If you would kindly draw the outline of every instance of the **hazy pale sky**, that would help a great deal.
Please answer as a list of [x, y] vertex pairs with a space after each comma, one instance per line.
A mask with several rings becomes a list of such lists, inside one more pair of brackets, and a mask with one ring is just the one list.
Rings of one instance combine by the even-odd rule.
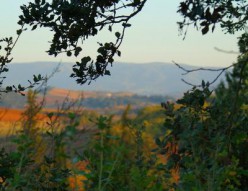
[[[216, 47], [229, 51], [237, 51], [237, 36], [228, 35], [223, 33], [219, 28], [214, 33], [210, 33], [204, 36], [201, 35], [200, 31], [196, 31], [193, 26], [189, 29], [185, 41], [179, 34], [176, 22], [183, 19], [176, 13], [180, 0], [149, 0], [141, 13], [131, 20], [132, 27], [127, 30], [125, 38], [120, 50], [122, 51], [122, 56], [119, 58], [116, 57], [116, 61], [125, 62], [143, 63], [152, 62], [170, 62], [174, 61], [181, 63], [204, 66], [226, 66], [235, 62], [237, 55], [218, 52], [213, 48]], [[48, 42], [52, 37], [50, 32], [43, 29], [31, 32], [27, 30], [22, 36], [13, 53], [14, 62], [47, 61], [67, 62], [74, 61], [78, 59], [68, 58], [62, 55], [55, 58], [47, 55], [45, 52], [50, 47]], [[0, 26], [1, 24], [0, 38], [15, 35], [15, 32], [18, 27], [17, 23], [20, 12], [19, 6], [31, 0], [2, 0], [0, 8]], [[97, 37], [89, 40], [85, 45], [83, 49], [85, 55], [96, 56], [97, 42], [107, 42], [113, 39], [114, 33], [102, 32]]]

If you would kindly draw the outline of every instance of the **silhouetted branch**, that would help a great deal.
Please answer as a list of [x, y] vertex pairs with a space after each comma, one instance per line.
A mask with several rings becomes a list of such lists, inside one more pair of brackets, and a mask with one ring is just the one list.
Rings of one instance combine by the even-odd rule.
[[214, 47], [215, 50], [223, 53], [232, 54], [238, 54], [240, 53], [232, 50], [229, 51], [221, 49], [217, 47]]
[[[182, 73], [182, 75], [186, 75], [193, 72], [205, 71], [212, 72], [219, 72], [217, 76], [210, 82], [205, 83], [209, 86], [215, 83], [224, 72], [229, 69], [235, 65], [235, 63], [229, 66], [222, 68], [215, 69], [211, 68], [203, 68], [203, 67], [195, 69], [187, 69], [181, 65], [173, 61], [172, 61], [177, 67], [185, 72], [186, 73]], [[188, 85], [195, 87], [202, 87], [202, 85], [198, 85], [194, 84], [191, 83], [182, 78], [181, 80]]]

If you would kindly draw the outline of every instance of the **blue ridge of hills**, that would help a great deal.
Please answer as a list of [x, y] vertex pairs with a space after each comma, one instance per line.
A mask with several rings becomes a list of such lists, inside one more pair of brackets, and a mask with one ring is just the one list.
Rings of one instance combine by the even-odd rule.
[[[182, 75], [183, 71], [173, 64], [154, 62], [152, 63], [142, 63], [138, 64], [128, 63], [114, 63], [112, 67], [110, 65], [109, 69], [111, 73], [111, 76], [107, 76], [101, 77], [94, 81], [89, 85], [86, 84], [81, 86], [76, 83], [74, 79], [69, 77], [72, 72], [73, 63], [60, 63], [59, 69], [48, 82], [48, 86], [61, 88], [74, 90], [91, 91], [120, 92], [130, 92], [141, 95], [165, 95], [177, 97], [181, 96], [183, 93], [192, 87], [182, 82], [182, 78], [193, 84], [201, 84], [202, 80], [209, 81], [213, 81], [219, 73], [203, 71], [190, 73], [187, 75]], [[58, 65], [58, 63], [52, 62], [32, 62], [30, 63], [14, 63], [9, 65], [9, 71], [6, 75], [6, 80], [4, 81], [4, 85], [21, 84], [23, 85], [28, 84], [27, 81], [32, 79], [33, 74], [40, 74], [49, 76]], [[188, 69], [196, 69], [197, 67], [183, 64], [182, 66]], [[222, 76], [215, 82], [214, 86], [216, 86], [224, 76]]]

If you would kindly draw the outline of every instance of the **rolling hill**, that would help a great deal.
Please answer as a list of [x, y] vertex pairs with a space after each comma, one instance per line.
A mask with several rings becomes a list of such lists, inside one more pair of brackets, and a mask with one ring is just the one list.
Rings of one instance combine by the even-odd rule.
[[[123, 63], [114, 63], [110, 69], [111, 73], [111, 76], [102, 77], [88, 85], [79, 86], [73, 79], [69, 77], [72, 72], [72, 67], [73, 63], [61, 63], [59, 67], [59, 72], [56, 72], [52, 78], [48, 81], [48, 86], [61, 88], [74, 90], [91, 91], [120, 92], [130, 92], [141, 95], [157, 95], [180, 96], [185, 91], [191, 88], [190, 86], [181, 81], [181, 77], [193, 84], [199, 84], [202, 80], [211, 81], [218, 75], [214, 72], [197, 72], [182, 76], [183, 71], [173, 64], [163, 63], [147, 63], [143, 64]], [[32, 75], [35, 74], [50, 75], [59, 63], [49, 62], [34, 62], [32, 63], [15, 63], [9, 65], [9, 71], [7, 74], [7, 79], [4, 83], [5, 85], [16, 84], [27, 84], [27, 79], [32, 79]], [[194, 69], [198, 68], [188, 65], [182, 65], [189, 69]], [[219, 80], [214, 84], [214, 86], [218, 84]]]

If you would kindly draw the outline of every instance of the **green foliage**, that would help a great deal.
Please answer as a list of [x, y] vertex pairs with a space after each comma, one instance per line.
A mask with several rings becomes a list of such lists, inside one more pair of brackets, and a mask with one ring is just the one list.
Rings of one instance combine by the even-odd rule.
[[186, 93], [183, 99], [178, 101], [183, 106], [174, 112], [172, 105], [164, 105], [167, 111], [168, 118], [166, 119], [165, 126], [169, 129], [165, 139], [169, 140], [172, 144], [178, 145], [178, 151], [170, 157], [169, 161], [165, 168], [180, 166], [180, 182], [175, 189], [182, 190], [246, 190], [248, 185], [247, 161], [248, 157], [247, 153], [245, 149], [248, 145], [248, 137], [247, 88], [248, 69], [247, 66], [248, 61], [247, 52], [247, 35], [244, 31], [247, 21], [246, 12], [247, 2], [242, 0], [232, 1], [233, 0], [225, 1], [191, 1], [187, 0], [180, 3], [179, 11], [184, 18], [183, 22], [178, 23], [181, 29], [192, 23], [197, 27], [199, 26], [203, 34], [207, 33], [211, 26], [213, 32], [216, 24], [220, 23], [220, 27], [228, 33], [234, 34], [237, 30], [244, 32], [239, 39], [238, 43], [241, 54], [235, 64], [232, 72], [226, 75], [226, 82], [221, 83], [216, 90], [213, 97], [203, 92], [209, 92], [208, 87], [204, 86], [202, 90], [198, 89], [194, 89], [190, 92]]
[[83, 160], [89, 161], [88, 168], [90, 173], [86, 174], [87, 179], [86, 184], [86, 190], [118, 190], [122, 191], [133, 190], [162, 190], [161, 184], [157, 183], [158, 177], [151, 171], [155, 166], [155, 159], [151, 155], [146, 153], [146, 141], [143, 137], [145, 130], [143, 126], [140, 127], [131, 125], [131, 120], [127, 119], [126, 113], [122, 118], [123, 121], [116, 123], [112, 122], [112, 117], [104, 117], [100, 116], [96, 121], [99, 131], [95, 136], [95, 138], [89, 146], [81, 156]]
[[174, 109], [174, 105], [169, 103], [163, 104], [166, 111], [166, 119], [164, 125], [168, 132], [163, 136], [166, 144], [162, 144], [160, 140], [156, 142], [159, 148], [159, 152], [170, 152], [171, 147], [166, 147], [167, 144], [176, 145], [178, 148], [169, 157], [169, 161], [162, 169], [170, 170], [179, 166], [180, 172], [180, 180], [178, 186], [170, 185], [178, 190], [245, 190], [248, 184], [247, 180], [248, 176], [247, 161], [248, 156], [245, 148], [248, 146], [248, 130], [247, 93], [248, 88], [247, 79], [248, 75], [247, 71], [247, 54], [239, 57], [238, 62], [235, 66], [233, 72], [227, 75], [227, 84], [222, 83], [216, 90], [216, 96], [212, 97], [208, 86], [198, 89], [194, 88], [183, 96], [184, 97], [176, 102], [181, 105], [179, 109]]
[[[117, 190], [124, 191], [135, 190], [139, 191], [146, 190], [154, 191], [165, 190], [223, 191], [222, 190], [242, 191], [248, 188], [248, 155], [246, 151], [248, 147], [248, 73], [247, 36], [246, 32], [239, 39], [240, 54], [232, 72], [226, 75], [226, 83], [221, 83], [214, 93], [209, 90], [209, 83], [202, 82], [202, 88], [194, 88], [177, 101], [177, 105], [168, 102], [161, 104], [165, 110], [165, 121], [160, 133], [149, 130], [155, 138], [156, 148], [148, 147], [149, 143], [146, 126], [150, 126], [143, 121], [148, 116], [145, 110], [141, 111], [140, 116], [133, 120], [128, 118], [129, 107], [123, 114], [120, 121], [114, 123], [113, 116], [107, 117], [99, 116], [95, 122], [97, 130], [88, 146], [83, 152], [76, 150], [77, 155], [71, 152], [73, 139], [79, 132], [77, 128], [79, 124], [77, 116], [73, 111], [48, 113], [48, 129], [44, 135], [38, 127], [38, 117], [43, 106], [36, 103], [36, 94], [30, 91], [28, 95], [28, 105], [25, 112], [21, 131], [15, 136], [14, 141], [16, 148], [12, 151], [0, 150], [0, 190], [70, 190], [68, 180], [71, 175], [85, 175], [85, 189], [102, 191], [107, 190]], [[24, 29], [24, 25], [30, 25], [34, 31], [39, 27], [49, 28], [54, 34], [48, 54], [56, 56], [64, 51], [69, 56], [78, 56], [82, 50], [79, 41], [95, 35], [101, 30], [107, 27], [111, 33], [113, 24], [122, 23], [123, 33], [115, 32], [116, 42], [99, 43], [98, 55], [95, 62], [89, 57], [84, 57], [74, 65], [72, 75], [78, 83], [83, 84], [104, 75], [110, 75], [107, 65], [113, 63], [115, 54], [122, 55], [118, 49], [123, 39], [126, 28], [132, 26], [127, 22], [142, 9], [146, 0], [124, 1], [115, 0], [103, 1], [56, 1], [37, 0], [21, 7], [23, 13], [20, 17], [19, 24], [23, 27], [16, 32], [18, 36], [16, 42], [11, 38], [1, 39], [0, 44], [5, 44], [5, 49], [0, 48], [5, 53], [0, 56], [0, 75], [8, 71], [6, 64], [11, 62], [11, 52]], [[218, 22], [229, 34], [244, 29], [247, 20], [246, 15], [247, 2], [243, 0], [198, 1], [186, 0], [180, 3], [179, 11], [185, 19], [180, 24], [181, 29], [190, 22], [200, 26], [202, 33], [206, 34], [212, 26], [212, 32]], [[71, 171], [67, 166], [68, 161], [78, 160], [87, 161], [87, 170]], [[19, 85], [7, 87], [4, 92], [12, 91], [22, 93], [26, 88]], [[39, 75], [33, 77], [33, 82], [29, 81], [29, 88], [46, 79]], [[131, 8], [132, 12], [126, 15], [117, 14], [120, 9]], [[63, 128], [59, 129], [61, 123], [57, 114], [63, 114], [68, 121], [63, 121]], [[1, 76], [0, 87], [5, 78]], [[157, 111], [153, 111], [157, 115], [161, 114]], [[163, 157], [164, 161], [158, 158]]]
[[43, 133], [39, 127], [40, 117], [39, 119], [43, 105], [37, 103], [37, 92], [29, 91], [28, 94], [28, 105], [23, 115], [22, 124], [22, 128], [12, 140], [15, 144], [15, 149], [7, 152], [3, 148], [0, 153], [0, 162], [1, 169], [0, 173], [1, 181], [1, 190], [62, 190], [68, 190], [68, 178], [71, 174], [71, 171], [67, 168], [66, 163], [67, 157], [65, 149], [65, 142], [69, 143], [68, 139], [74, 134], [73, 130], [78, 123], [73, 123], [74, 116], [70, 112], [68, 116], [72, 126], [67, 126], [60, 132], [54, 130], [59, 122], [57, 117], [52, 114], [48, 114], [48, 118], [50, 119], [49, 128], [46, 134]]
[[5, 183], [7, 179], [13, 178], [14, 174], [14, 170], [17, 166], [18, 162], [18, 159], [16, 157], [12, 157], [8, 152], [7, 153], [3, 147], [0, 152], [0, 180], [1, 178], [0, 185], [0, 189], [3, 190], [4, 190], [5, 186]]

